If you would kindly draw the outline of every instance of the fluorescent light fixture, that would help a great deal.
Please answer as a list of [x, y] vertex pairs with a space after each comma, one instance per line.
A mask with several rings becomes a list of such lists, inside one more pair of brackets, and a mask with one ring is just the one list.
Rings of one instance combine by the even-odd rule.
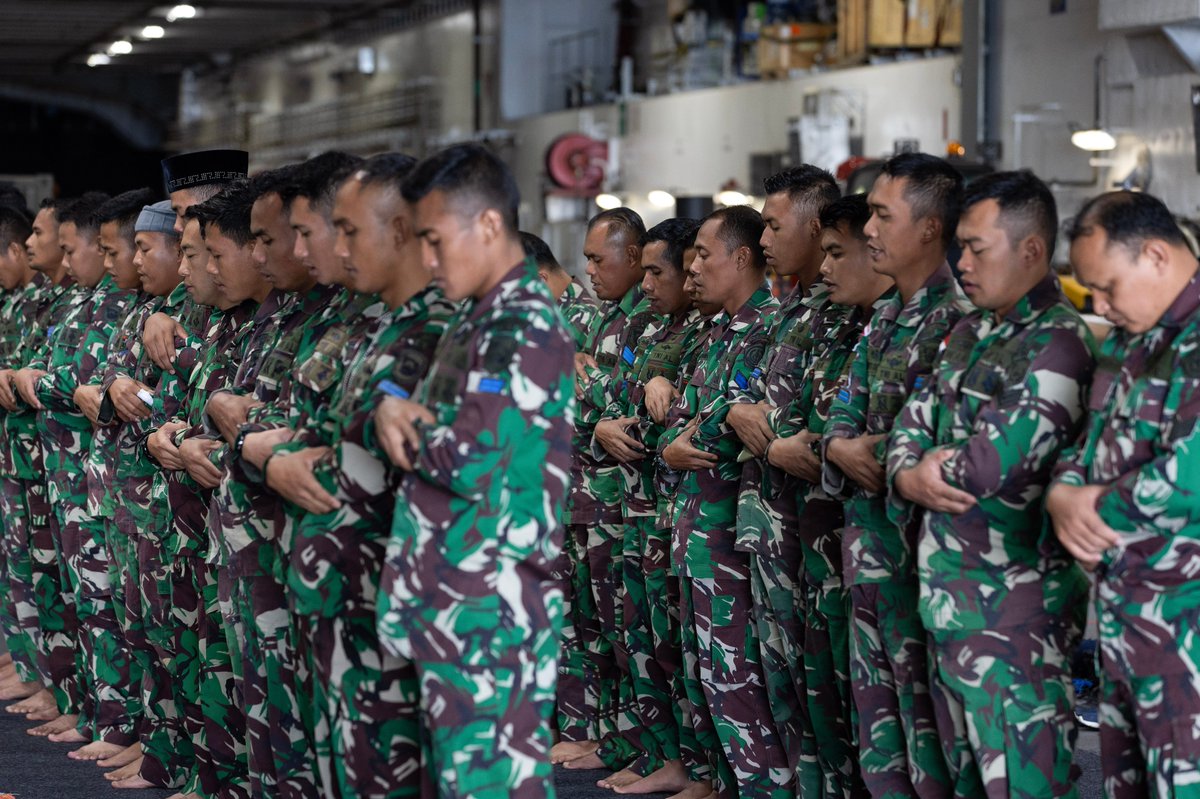
[[101, 53], [94, 53], [88, 56], [86, 64], [90, 67], [93, 67], [107, 65], [111, 62], [111, 58], [107, 54]]
[[729, 207], [749, 204], [750, 200], [745, 194], [734, 190], [725, 190], [718, 193], [715, 198], [716, 202], [724, 206]]
[[172, 22], [182, 19], [191, 19], [196, 17], [197, 11], [194, 6], [186, 4], [181, 4], [175, 6], [167, 12], [166, 17], [167, 21]]
[[1082, 150], [1094, 152], [1113, 150], [1117, 144], [1116, 139], [1107, 131], [1101, 128], [1075, 131], [1071, 137], [1072, 144]]
[[608, 193], [603, 193], [596, 196], [594, 199], [595, 204], [603, 210], [611, 210], [622, 206], [622, 202], [621, 198], [614, 194]]
[[133, 49], [132, 43], [127, 40], [118, 40], [111, 43], [108, 48], [107, 51], [109, 55], [126, 55], [131, 53]]
[[142, 29], [141, 34], [142, 38], [147, 39], [157, 39], [162, 38], [165, 34], [164, 28], [158, 25], [147, 25]]
[[661, 190], [653, 190], [648, 193], [647, 198], [651, 205], [657, 208], [663, 209], [671, 207], [675, 204], [675, 198], [671, 193]]
[[366, 75], [373, 75], [376, 71], [377, 65], [376, 52], [373, 47], [365, 46], [359, 48], [357, 52], [357, 66], [359, 73]]

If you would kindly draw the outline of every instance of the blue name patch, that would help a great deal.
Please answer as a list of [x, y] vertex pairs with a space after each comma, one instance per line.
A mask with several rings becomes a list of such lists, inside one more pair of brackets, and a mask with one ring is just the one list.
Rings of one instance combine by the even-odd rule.
[[746, 377], [740, 373], [736, 373], [734, 379], [736, 384], [739, 388], [744, 390], [748, 388], [748, 381]]
[[498, 394], [503, 393], [505, 386], [505, 381], [498, 378], [482, 378], [478, 384], [478, 391], [482, 393], [487, 393]]
[[635, 353], [630, 347], [626, 346], [623, 350], [622, 355], [623, 360], [627, 363], [632, 365], [635, 360]]
[[842, 402], [849, 402], [850, 398], [850, 393], [847, 388], [843, 388], [838, 391], [837, 399]]

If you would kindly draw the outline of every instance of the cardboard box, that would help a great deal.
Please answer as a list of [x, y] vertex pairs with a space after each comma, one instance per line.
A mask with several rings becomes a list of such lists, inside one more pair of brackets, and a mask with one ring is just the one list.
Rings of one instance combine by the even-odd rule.
[[910, 48], [927, 48], [935, 46], [937, 39], [939, 16], [939, 7], [945, 4], [940, 0], [907, 0], [906, 5], [905, 37], [905, 45]]
[[957, 47], [962, 45], [963, 39], [963, 0], [948, 0], [942, 15], [942, 27], [938, 45], [945, 47]]
[[759, 74], [765, 77], [778, 77], [786, 75], [790, 70], [811, 68], [823, 54], [826, 43], [836, 30], [835, 26], [804, 23], [792, 23], [766, 26], [761, 33], [758, 42], [757, 55]]
[[907, 0], [869, 0], [867, 35], [868, 45], [873, 48], [899, 48], [905, 46], [905, 24], [907, 16]]

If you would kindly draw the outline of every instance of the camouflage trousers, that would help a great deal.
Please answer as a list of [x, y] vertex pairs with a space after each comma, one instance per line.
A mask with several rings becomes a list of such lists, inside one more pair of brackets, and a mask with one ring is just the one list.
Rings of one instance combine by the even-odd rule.
[[43, 669], [48, 675], [59, 713], [83, 715], [85, 684], [79, 647], [80, 634], [75, 595], [71, 588], [61, 547], [60, 522], [47, 501], [44, 483], [38, 482], [37, 487], [31, 486], [27, 496], [31, 522], [31, 555], [36, 616], [36, 623], [41, 632], [43, 644], [38, 653], [46, 659]]
[[696, 760], [701, 754], [692, 728], [690, 703], [686, 699], [679, 623], [678, 578], [671, 575], [669, 531], [658, 530], [655, 516], [629, 517], [625, 523], [622, 557], [623, 589], [623, 635], [614, 653], [628, 675], [633, 696], [621, 721], [621, 735], [611, 734], [602, 741], [598, 754], [605, 763], [628, 764], [634, 772], [645, 775], [661, 767], [669, 760], [680, 760], [684, 749], [689, 750], [689, 760]]
[[851, 683], [850, 652], [851, 593], [843, 583], [842, 538], [843, 517], [842, 503], [820, 498], [809, 498], [803, 505], [797, 525], [803, 550], [803, 659], [807, 714], [819, 746], [817, 752], [819, 788], [811, 788], [812, 779], [801, 776], [801, 784], [815, 797], [826, 799], [865, 799], [869, 796], [861, 775], [856, 735], [858, 722]]
[[[563, 551], [556, 561], [554, 575], [564, 594], [564, 623], [562, 637], [562, 663], [557, 696], [559, 733], [563, 741], [601, 740], [620, 733], [619, 716], [621, 682], [613, 648], [615, 633], [613, 625], [620, 616], [620, 575], [614, 561], [623, 540], [623, 524], [619, 522], [567, 525]], [[596, 579], [613, 592], [599, 601]], [[630, 691], [626, 682], [625, 701], [631, 700]], [[597, 577], [593, 576], [593, 564], [599, 567]]]
[[545, 630], [534, 636], [531, 646], [496, 654], [480, 665], [464, 665], [465, 657], [459, 662], [417, 662], [421, 716], [420, 741], [426, 781], [422, 795], [450, 799], [553, 799], [555, 792], [549, 755], [557, 673], [557, 630]]
[[233, 634], [230, 647], [240, 644], [243, 707], [245, 712], [251, 794], [256, 797], [317, 797], [316, 778], [313, 766], [311, 732], [304, 723], [311, 700], [299, 697], [297, 687], [308, 683], [308, 677], [295, 652], [295, 631], [284, 586], [276, 576], [232, 577], [230, 598], [233, 621], [227, 627], [227, 634], [240, 629], [241, 635]]
[[311, 617], [299, 619], [312, 661], [316, 756], [324, 796], [346, 799], [354, 797], [390, 799], [420, 795], [423, 775], [420, 766], [418, 682], [414, 664], [390, 654], [379, 645], [375, 611], [373, 607], [352, 607], [331, 618]]
[[941, 748], [929, 686], [926, 634], [918, 612], [919, 587], [914, 577], [910, 580], [898, 576], [891, 583], [857, 584], [850, 587], [852, 610], [850, 650], [853, 693], [859, 716], [860, 763], [863, 779], [873, 797], [888, 799], [903, 797], [939, 799], [953, 795]]
[[698, 777], [713, 779], [718, 796], [733, 798], [769, 797], [776, 799], [795, 796], [795, 777], [773, 722], [761, 661], [757, 623], [750, 581], [745, 579], [685, 577], [681, 579], [681, 622], [688, 693], [694, 709], [693, 724], [702, 747], [709, 753], [708, 774], [698, 767], [695, 772]]
[[195, 698], [184, 689], [190, 680], [195, 685], [197, 665], [194, 645], [186, 652], [183, 638], [196, 610], [195, 596], [179, 595], [179, 607], [173, 601], [174, 576], [169, 563], [165, 561], [156, 535], [146, 534], [136, 538], [136, 568], [127, 573], [125, 595], [127, 617], [138, 616], [143, 620], [139, 637], [131, 643], [143, 667], [142, 700], [145, 712], [140, 736], [144, 758], [140, 772], [142, 778], [159, 787], [180, 787], [188, 780], [196, 762], [190, 735], [184, 721], [188, 702]]
[[[69, 501], [56, 503], [54, 509], [58, 517], [64, 568], [74, 597], [80, 632], [79, 641], [85, 687], [80, 725], [89, 724], [94, 740], [125, 746], [136, 741], [136, 726], [140, 708], [139, 685], [141, 676], [120, 628], [110, 578], [108, 550], [104, 523], [88, 514], [83, 506], [84, 492], [76, 490]], [[78, 476], [56, 475], [60, 489], [80, 483]]]
[[1200, 681], [1196, 677], [1200, 654], [1195, 632], [1200, 626], [1200, 610], [1195, 579], [1180, 578], [1183, 584], [1170, 587], [1128, 586], [1109, 576], [1099, 579], [1097, 609], [1099, 626], [1101, 678], [1099, 715], [1101, 756], [1105, 795], [1114, 799], [1193, 799], [1200, 796]]
[[[179, 611], [191, 625], [181, 638], [180, 666], [174, 672], [188, 678], [184, 686], [186, 707], [184, 721], [192, 742], [197, 768], [183, 791], [201, 793], [204, 797], [226, 799], [246, 799], [250, 797], [245, 717], [222, 607], [219, 600], [216, 567], [195, 556], [175, 556], [171, 564], [173, 608], [195, 607], [194, 615]], [[194, 645], [195, 683], [187, 668]]]
[[[832, 578], [827, 585], [805, 584], [803, 647], [807, 714], [819, 745], [817, 749], [817, 766], [819, 770], [819, 788], [801, 795], [831, 799], [865, 799], [869, 797], [859, 769], [859, 754], [855, 738], [857, 718], [851, 686], [849, 640], [850, 594], [839, 578]], [[810, 784], [812, 779], [801, 776], [802, 783]]]
[[1073, 693], [1068, 658], [1078, 641], [1080, 626], [1031, 619], [1028, 628], [937, 632], [931, 633], [932, 693], [955, 798], [984, 797], [991, 799], [1045, 799], [1077, 796], [1075, 784], [1080, 774], [1072, 759], [1077, 728], [1072, 710]]
[[36, 623], [37, 617], [33, 580], [33, 563], [31, 553], [31, 523], [29, 506], [25, 494], [26, 481], [11, 477], [0, 478], [0, 513], [3, 519], [3, 540], [0, 553], [0, 629], [20, 680], [24, 682], [49, 682], [49, 674], [42, 672], [40, 651], [44, 648], [41, 632]]

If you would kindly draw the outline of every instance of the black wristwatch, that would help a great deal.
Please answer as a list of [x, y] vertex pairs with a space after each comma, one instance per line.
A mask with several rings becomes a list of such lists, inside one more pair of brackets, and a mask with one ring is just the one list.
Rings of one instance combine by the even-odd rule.
[[235, 457], [240, 459], [242, 456], [242, 451], [246, 438], [250, 431], [242, 427], [236, 437], [232, 447], [234, 456]]

